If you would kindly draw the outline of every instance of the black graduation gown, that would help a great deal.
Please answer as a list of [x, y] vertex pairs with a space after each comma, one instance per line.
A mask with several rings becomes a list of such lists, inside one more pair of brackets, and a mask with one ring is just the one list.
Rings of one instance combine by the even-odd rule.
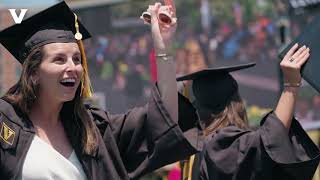
[[294, 118], [288, 135], [287, 130], [281, 122], [273, 113], [269, 113], [263, 119], [259, 128], [254, 131], [244, 130], [240, 129], [235, 126], [231, 126], [223, 128], [214, 133], [211, 139], [206, 143], [202, 152], [196, 155], [196, 159], [193, 168], [193, 179], [210, 180], [311, 180], [319, 163], [319, 150], [302, 128], [298, 121], [297, 122]]
[[[201, 147], [200, 141], [197, 139], [200, 131], [195, 127], [197, 117], [194, 109], [183, 96], [179, 95], [179, 124], [171, 119], [161, 99], [157, 88], [154, 86], [150, 100], [146, 106], [133, 109], [124, 114], [116, 115], [112, 115], [98, 108], [91, 105], [86, 105], [89, 115], [95, 123], [100, 135], [98, 137], [98, 147], [97, 151], [91, 154], [82, 154], [77, 145], [73, 145], [79, 160], [89, 180], [120, 180], [137, 179], [141, 176], [165, 165], [187, 157], [199, 151]], [[0, 138], [0, 180], [14, 180], [21, 171], [23, 163], [35, 133], [32, 123], [25, 116], [20, 114], [14, 109], [12, 105], [1, 99], [0, 102], [0, 125], [1, 129]], [[8, 128], [10, 128], [11, 135], [8, 135]], [[7, 130], [3, 131], [5, 126]]]

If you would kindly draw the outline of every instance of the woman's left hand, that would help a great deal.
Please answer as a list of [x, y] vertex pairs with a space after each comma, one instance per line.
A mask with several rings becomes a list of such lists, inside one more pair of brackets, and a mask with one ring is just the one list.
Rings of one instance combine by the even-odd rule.
[[292, 46], [283, 59], [280, 64], [283, 73], [284, 83], [284, 87], [285, 87], [281, 95], [276, 108], [274, 112], [289, 132], [291, 126], [293, 114], [294, 112], [297, 95], [297, 90], [301, 83], [301, 75], [300, 71], [302, 66], [306, 63], [310, 55], [310, 49], [305, 46], [299, 48], [298, 44], [294, 44], [296, 45]]
[[159, 20], [159, 12], [166, 12], [172, 15], [173, 19], [174, 18], [176, 17], [176, 13], [172, 7], [170, 6], [162, 6], [161, 3], [155, 3], [154, 5], [150, 5], [147, 11], [151, 14], [151, 29], [154, 43], [154, 47], [157, 54], [163, 53], [167, 54], [171, 47], [175, 32], [176, 32], [177, 23], [175, 22], [168, 24]]
[[298, 44], [295, 44], [287, 53], [285, 57], [283, 59], [280, 64], [280, 66], [282, 70], [284, 78], [284, 82], [286, 83], [293, 84], [300, 84], [301, 82], [301, 74], [300, 72], [301, 68], [306, 61], [307, 61], [309, 56], [310, 56], [310, 49], [305, 46], [303, 46], [299, 48]]

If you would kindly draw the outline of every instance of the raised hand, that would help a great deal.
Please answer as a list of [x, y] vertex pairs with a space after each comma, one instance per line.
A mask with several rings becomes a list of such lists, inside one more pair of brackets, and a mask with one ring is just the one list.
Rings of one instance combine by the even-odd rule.
[[150, 5], [147, 11], [148, 12], [150, 13], [151, 17], [151, 29], [154, 42], [154, 46], [157, 53], [167, 53], [170, 48], [174, 35], [176, 31], [176, 27], [177, 23], [176, 22], [169, 24], [165, 22], [160, 21], [158, 16], [159, 12], [164, 12], [173, 16], [174, 18], [176, 13], [171, 6], [162, 6], [161, 3], [155, 3], [154, 5]]
[[298, 49], [298, 44], [295, 44], [287, 53], [283, 59], [280, 64], [283, 73], [284, 79], [284, 89], [281, 95], [275, 110], [275, 114], [287, 129], [289, 133], [290, 126], [291, 128], [292, 119], [295, 107], [295, 103], [297, 98], [297, 92], [298, 88], [301, 84], [301, 75], [300, 71], [302, 66], [307, 60], [310, 55], [310, 49], [305, 46], [303, 46]]
[[281, 68], [284, 76], [284, 80], [285, 86], [295, 87], [299, 87], [301, 84], [301, 75], [300, 71], [303, 64], [307, 61], [309, 56], [310, 56], [310, 49], [305, 46], [303, 46], [298, 49], [298, 44], [295, 44], [287, 53], [281, 62], [280, 65]]

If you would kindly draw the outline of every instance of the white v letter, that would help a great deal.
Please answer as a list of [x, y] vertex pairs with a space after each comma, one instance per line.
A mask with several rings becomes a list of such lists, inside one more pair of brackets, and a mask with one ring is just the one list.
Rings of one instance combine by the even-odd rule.
[[22, 21], [28, 9], [21, 9], [19, 17], [18, 17], [16, 13], [16, 9], [7, 9], [10, 11], [11, 15], [12, 16], [14, 21], [16, 24], [20, 24]]

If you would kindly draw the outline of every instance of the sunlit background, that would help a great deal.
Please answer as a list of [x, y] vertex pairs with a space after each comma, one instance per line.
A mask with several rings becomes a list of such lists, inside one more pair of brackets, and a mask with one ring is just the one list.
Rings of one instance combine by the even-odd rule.
[[[177, 76], [195, 71], [205, 67], [210, 67], [222, 61], [236, 61], [240, 63], [253, 62], [257, 63], [256, 67], [233, 74], [240, 84], [240, 92], [246, 102], [249, 119], [252, 126], [258, 125], [263, 115], [275, 106], [281, 88], [279, 80], [281, 76], [278, 64], [280, 60], [277, 53], [302, 31], [305, 26], [319, 10], [319, 3], [315, 0], [311, 1], [293, 0], [279, 0], [275, 1], [263, 0], [176, 0], [178, 23], [178, 29], [173, 49], [177, 64]], [[85, 42], [87, 56], [89, 61], [90, 73], [95, 93], [93, 101], [112, 113], [122, 113], [130, 108], [144, 104], [149, 96], [151, 84], [155, 81], [154, 70], [154, 58], [152, 52], [152, 44], [149, 27], [138, 18], [146, 8], [156, 1], [141, 0], [69, 0], [68, 3], [92, 33], [93, 37]], [[307, 129], [311, 129], [310, 134], [317, 143], [319, 142], [318, 128], [320, 123], [320, 95], [304, 81], [300, 92], [296, 112], [297, 117]], [[7, 8], [28, 8], [28, 16], [59, 1], [56, 0], [0, 0], [0, 29], [10, 26], [13, 22]], [[0, 45], [0, 91], [3, 95], [17, 80], [20, 74], [20, 65], [12, 60], [14, 58]], [[164, 176], [170, 176], [170, 171], [164, 170], [152, 175], [154, 179]], [[175, 165], [169, 169], [175, 169]]]

